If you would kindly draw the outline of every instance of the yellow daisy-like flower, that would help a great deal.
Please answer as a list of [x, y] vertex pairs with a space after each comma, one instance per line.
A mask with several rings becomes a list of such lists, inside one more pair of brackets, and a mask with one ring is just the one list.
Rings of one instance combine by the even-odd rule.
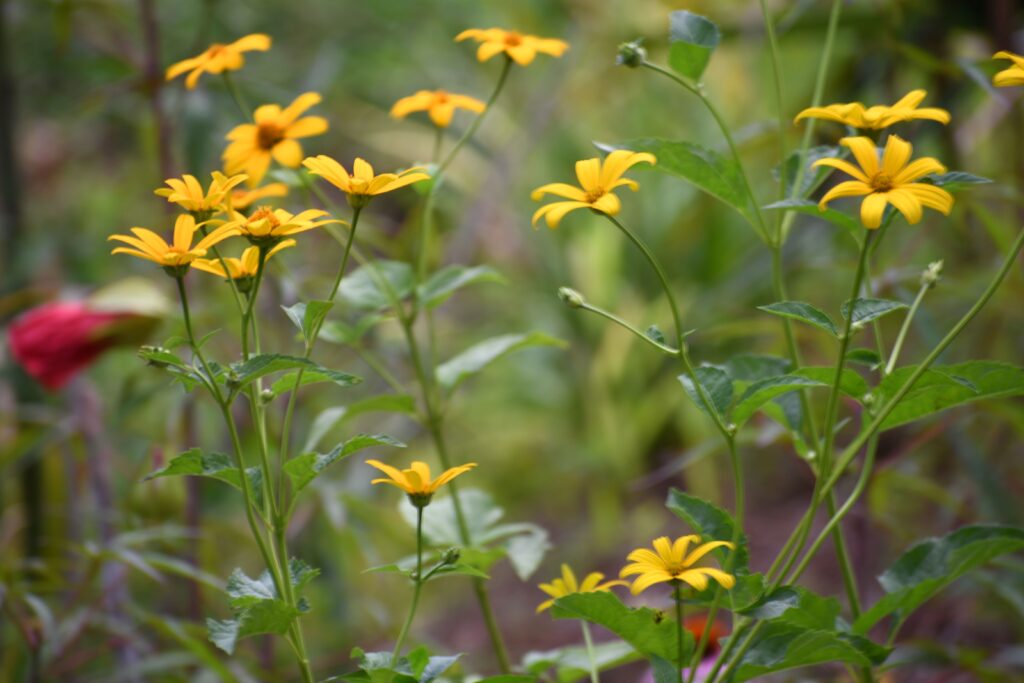
[[858, 102], [807, 108], [796, 116], [795, 122], [808, 118], [815, 118], [833, 121], [859, 129], [882, 129], [900, 122], [920, 119], [936, 121], [947, 125], [950, 120], [949, 112], [940, 108], [918, 108], [919, 104], [923, 101], [927, 94], [925, 90], [919, 89], [911, 91], [892, 106], [878, 105], [865, 108], [863, 104]]
[[688, 535], [678, 538], [672, 543], [668, 537], [659, 537], [653, 541], [654, 552], [645, 548], [636, 549], [628, 555], [627, 560], [632, 563], [623, 568], [620, 573], [621, 578], [637, 575], [631, 587], [631, 592], [635, 595], [658, 583], [682, 581], [700, 592], [707, 587], [709, 578], [714, 580], [724, 588], [731, 589], [735, 584], [735, 577], [719, 569], [708, 567], [695, 567], [694, 564], [710, 552], [721, 547], [734, 548], [733, 544], [725, 541], [715, 541], [697, 545], [691, 552], [687, 553], [691, 543], [700, 543], [700, 537], [696, 535]]
[[390, 112], [392, 117], [401, 119], [414, 112], [427, 111], [434, 125], [440, 128], [446, 128], [450, 123], [456, 108], [462, 108], [479, 114], [485, 110], [485, 104], [481, 101], [469, 96], [456, 94], [441, 90], [421, 90], [412, 95], [399, 99], [393, 106]]
[[322, 101], [321, 95], [314, 92], [307, 92], [299, 96], [285, 109], [275, 104], [262, 105], [256, 109], [253, 116], [255, 123], [238, 125], [225, 136], [230, 142], [222, 155], [227, 173], [247, 172], [250, 186], [255, 187], [262, 181], [273, 158], [284, 167], [299, 168], [303, 155], [302, 149], [296, 139], [322, 134], [329, 129], [326, 118], [315, 116], [300, 117], [305, 111]]
[[401, 470], [373, 459], [365, 461], [370, 465], [385, 473], [388, 478], [380, 478], [372, 480], [372, 484], [383, 483], [393, 485], [406, 493], [412, 503], [418, 507], [423, 507], [428, 504], [436, 491], [445, 484], [476, 467], [477, 463], [468, 463], [448, 469], [435, 479], [431, 479], [430, 467], [426, 463], [419, 461], [413, 461], [409, 469]]
[[538, 201], [548, 193], [570, 200], [557, 202], [540, 207], [533, 215], [532, 223], [535, 227], [541, 217], [545, 217], [549, 228], [555, 229], [566, 214], [576, 209], [587, 208], [612, 216], [618, 214], [621, 208], [620, 200], [612, 190], [625, 185], [636, 192], [639, 186], [635, 181], [621, 176], [635, 164], [643, 162], [656, 164], [656, 157], [649, 153], [639, 153], [626, 150], [617, 150], [612, 152], [602, 161], [597, 157], [576, 162], [576, 174], [581, 187], [560, 183], [550, 183], [537, 188], [530, 194], [533, 200]]
[[255, 203], [262, 200], [270, 198], [278, 198], [287, 196], [289, 189], [285, 183], [275, 182], [253, 189], [237, 189], [233, 191], [230, 196], [230, 205], [232, 209], [241, 210], [247, 209]]
[[538, 587], [552, 598], [542, 603], [535, 609], [538, 614], [550, 608], [553, 604], [555, 599], [576, 593], [603, 592], [609, 591], [611, 587], [628, 585], [625, 581], [613, 580], [601, 583], [605, 575], [599, 572], [593, 572], [588, 574], [580, 584], [571, 568], [566, 564], [561, 564], [561, 577], [553, 579], [550, 583], [541, 583]]
[[353, 165], [353, 170], [351, 174], [337, 161], [325, 154], [305, 159], [302, 164], [313, 174], [321, 177], [347, 194], [351, 203], [355, 205], [364, 204], [370, 197], [393, 191], [416, 182], [429, 179], [430, 175], [421, 167], [414, 167], [398, 173], [383, 173], [375, 176], [372, 166], [362, 158], [356, 158]]
[[236, 211], [232, 213], [231, 220], [223, 227], [231, 227], [237, 230], [236, 234], [244, 235], [254, 245], [277, 245], [283, 238], [329, 224], [346, 224], [345, 221], [334, 219], [316, 220], [328, 215], [324, 210], [310, 209], [293, 215], [286, 210], [263, 206], [256, 209], [251, 215], [247, 216]]
[[1012, 65], [1006, 69], [997, 73], [993, 78], [993, 85], [997, 87], [1007, 87], [1024, 85], [1024, 57], [1008, 51], [999, 51], [993, 57], [993, 59], [1011, 60]]
[[459, 42], [468, 39], [473, 39], [480, 43], [477, 53], [478, 61], [483, 62], [502, 52], [519, 65], [526, 66], [532, 62], [538, 53], [559, 57], [570, 48], [567, 42], [557, 39], [544, 38], [496, 28], [489, 29], [466, 29], [456, 36], [455, 41]]
[[915, 224], [920, 221], [925, 206], [949, 215], [955, 200], [949, 192], [935, 185], [913, 182], [931, 173], [943, 173], [947, 170], [936, 158], [924, 157], [911, 161], [912, 145], [898, 136], [889, 135], [880, 164], [876, 144], [867, 137], [845, 137], [839, 142], [850, 149], [860, 168], [838, 157], [817, 160], [812, 167], [827, 166], [841, 170], [856, 179], [840, 183], [827, 192], [819, 202], [819, 208], [823, 211], [831, 200], [842, 197], [866, 196], [861, 205], [861, 220], [866, 228], [875, 229], [879, 227], [887, 204], [891, 204], [902, 213], [908, 223]]
[[245, 61], [242, 53], [249, 51], [265, 51], [271, 48], [271, 37], [265, 34], [249, 34], [229, 44], [212, 44], [202, 54], [176, 63], [166, 70], [166, 79], [171, 80], [184, 73], [191, 72], [186, 79], [186, 88], [193, 89], [203, 73], [219, 74], [224, 72], [241, 69]]
[[193, 246], [192, 241], [197, 230], [203, 223], [197, 224], [193, 216], [186, 214], [178, 216], [175, 224], [172, 243], [168, 244], [156, 233], [146, 228], [136, 227], [130, 228], [135, 237], [126, 235], [111, 235], [107, 240], [127, 243], [131, 248], [117, 247], [110, 253], [115, 254], [123, 253], [145, 259], [164, 267], [173, 268], [187, 267], [197, 259], [206, 255], [208, 249], [227, 238], [239, 234], [238, 228], [229, 224], [219, 226]]
[[[259, 264], [259, 247], [251, 246], [244, 250], [240, 258], [232, 257], [225, 257], [221, 259], [209, 259], [203, 258], [195, 259], [191, 264], [193, 268], [202, 271], [228, 279], [237, 280], [242, 280], [256, 277]], [[264, 259], [264, 264], [272, 256], [282, 250], [294, 246], [297, 242], [291, 238], [282, 241], [268, 251]]]
[[156, 189], [153, 194], [164, 197], [168, 202], [177, 204], [187, 211], [194, 213], [211, 213], [222, 210], [226, 199], [233, 189], [248, 177], [244, 174], [240, 174], [229, 177], [215, 170], [211, 175], [212, 179], [208, 190], [204, 192], [203, 187], [194, 176], [187, 174], [180, 178], [172, 178], [165, 181], [167, 187]]

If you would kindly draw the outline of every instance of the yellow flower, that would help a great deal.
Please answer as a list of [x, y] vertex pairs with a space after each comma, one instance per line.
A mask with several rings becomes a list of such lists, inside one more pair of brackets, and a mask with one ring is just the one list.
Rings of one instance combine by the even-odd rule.
[[879, 228], [886, 204], [892, 204], [912, 225], [920, 221], [925, 206], [948, 215], [953, 207], [953, 196], [945, 190], [930, 184], [913, 182], [929, 174], [945, 172], [945, 167], [933, 157], [923, 157], [911, 162], [912, 145], [896, 135], [889, 135], [880, 164], [875, 143], [867, 137], [845, 137], [839, 142], [850, 149], [860, 168], [842, 159], [828, 158], [816, 161], [812, 167], [830, 166], [856, 178], [840, 183], [827, 192], [819, 202], [819, 209], [824, 210], [830, 201], [839, 197], [866, 196], [861, 205], [861, 222], [869, 229]]
[[736, 580], [733, 576], [715, 568], [692, 566], [698, 561], [714, 549], [721, 547], [733, 548], [733, 544], [723, 541], [716, 541], [700, 544], [687, 555], [687, 551], [690, 543], [700, 543], [700, 537], [696, 535], [688, 535], [676, 539], [674, 543], [667, 537], [660, 537], [653, 541], [654, 552], [645, 548], [640, 548], [631, 552], [627, 558], [631, 563], [621, 570], [620, 577], [638, 575], [631, 587], [631, 592], [635, 595], [657, 583], [683, 581], [700, 592], [707, 587], [709, 578], [713, 579], [723, 587], [730, 590], [734, 585]]
[[285, 210], [264, 206], [257, 208], [251, 215], [246, 216], [236, 211], [232, 213], [230, 221], [223, 226], [236, 229], [236, 233], [244, 236], [257, 245], [275, 245], [285, 237], [303, 232], [328, 224], [346, 224], [338, 219], [316, 220], [329, 214], [321, 209], [310, 209], [294, 215]]
[[237, 189], [232, 192], [230, 196], [230, 206], [234, 209], [239, 210], [243, 210], [248, 208], [256, 202], [265, 199], [273, 197], [285, 197], [288, 193], [288, 186], [284, 183], [277, 182], [253, 189]]
[[432, 480], [429, 466], [425, 463], [420, 461], [413, 461], [409, 469], [401, 470], [372, 459], [365, 462], [386, 474], [388, 478], [380, 478], [372, 480], [372, 484], [384, 483], [392, 485], [404, 491], [408, 496], [411, 502], [418, 507], [422, 507], [428, 504], [434, 493], [442, 486], [462, 474], [476, 467], [476, 463], [469, 463], [451, 468], [440, 474], [437, 478]]
[[1009, 60], [1013, 62], [1011, 66], [1004, 70], [997, 73], [993, 79], [993, 84], [997, 87], [1009, 87], [1013, 86], [1024, 85], [1024, 57], [1007, 51], [1001, 51], [993, 55], [993, 59], [1000, 59]]
[[187, 89], [193, 89], [203, 73], [218, 74], [227, 71], [239, 70], [244, 64], [243, 52], [250, 51], [267, 51], [271, 45], [271, 38], [264, 34], [251, 34], [241, 38], [230, 44], [214, 44], [208, 47], [202, 54], [179, 62], [169, 67], [166, 73], [166, 79], [171, 80], [186, 72], [191, 72], [186, 79], [186, 85]]
[[562, 183], [550, 183], [537, 188], [532, 192], [531, 197], [536, 202], [548, 193], [570, 200], [546, 205], [538, 209], [533, 215], [532, 222], [535, 227], [541, 217], [545, 217], [549, 228], [556, 229], [564, 216], [575, 209], [588, 208], [612, 216], [620, 212], [621, 206], [619, 198], [613, 193], [614, 189], [624, 185], [635, 191], [640, 187], [635, 181], [621, 177], [629, 168], [640, 162], [656, 164], [655, 155], [624, 150], [617, 150], [610, 153], [603, 162], [598, 157], [576, 162], [576, 172], [580, 187]]
[[325, 154], [305, 159], [302, 164], [313, 174], [320, 176], [347, 194], [354, 204], [363, 203], [373, 196], [389, 192], [419, 181], [429, 179], [429, 174], [425, 173], [421, 167], [414, 167], [398, 173], [386, 173], [375, 175], [372, 166], [362, 158], [355, 158], [352, 175], [337, 161]]
[[489, 29], [468, 29], [463, 31], [454, 39], [458, 42], [467, 39], [473, 39], [480, 43], [477, 53], [478, 61], [483, 62], [498, 54], [503, 52], [512, 60], [522, 66], [529, 65], [539, 52], [559, 58], [569, 47], [567, 42], [556, 39], [548, 39], [495, 28]]
[[589, 573], [580, 584], [572, 570], [567, 564], [561, 564], [561, 578], [557, 578], [548, 583], [541, 583], [538, 587], [552, 598], [536, 607], [536, 613], [540, 613], [553, 605], [555, 599], [576, 593], [603, 592], [609, 591], [611, 587], [628, 585], [625, 581], [617, 580], [608, 581], [603, 583], [604, 574], [597, 572]]
[[168, 202], [177, 204], [187, 211], [195, 213], [211, 213], [222, 209], [226, 199], [233, 188], [244, 181], [247, 176], [243, 174], [236, 175], [229, 177], [216, 171], [211, 174], [212, 178], [209, 188], [205, 193], [200, 183], [194, 176], [187, 174], [180, 178], [172, 178], [164, 181], [169, 187], [160, 188], [154, 191], [155, 194], [166, 198]]
[[318, 116], [299, 117], [307, 110], [321, 101], [321, 96], [313, 91], [301, 95], [284, 109], [275, 104], [262, 105], [254, 111], [254, 123], [238, 125], [225, 136], [230, 142], [222, 155], [227, 173], [247, 172], [250, 186], [254, 187], [260, 183], [266, 173], [272, 158], [285, 167], [298, 168], [302, 160], [303, 151], [296, 139], [323, 134], [328, 128], [328, 120]]
[[[236, 280], [255, 277], [259, 266], [259, 247], [251, 246], [244, 250], [240, 258], [229, 257], [210, 259], [203, 258], [195, 259], [191, 264], [193, 268], [225, 278]], [[264, 264], [273, 255], [282, 250], [294, 246], [297, 242], [291, 238], [282, 241], [268, 251], [264, 259]]]
[[468, 96], [450, 93], [443, 90], [430, 91], [426, 90], [420, 90], [413, 95], [402, 98], [393, 105], [390, 113], [392, 117], [401, 119], [414, 112], [427, 111], [432, 121], [437, 127], [444, 128], [449, 125], [456, 108], [461, 108], [481, 114], [485, 108], [485, 104], [479, 100]]
[[918, 105], [923, 101], [927, 94], [925, 90], [918, 89], [910, 92], [892, 106], [877, 105], [866, 108], [858, 102], [807, 108], [797, 115], [795, 122], [805, 118], [818, 118], [836, 122], [860, 129], [882, 129], [900, 122], [921, 119], [933, 120], [945, 124], [949, 124], [950, 118], [948, 111], [940, 108], [924, 108], [918, 109]]
[[110, 253], [115, 254], [124, 253], [151, 261], [165, 267], [175, 268], [186, 267], [197, 259], [205, 256], [208, 249], [227, 238], [239, 234], [238, 228], [227, 224], [221, 225], [193, 246], [192, 242], [195, 232], [203, 223], [197, 224], [191, 214], [178, 215], [174, 229], [173, 240], [170, 245], [154, 232], [146, 228], [136, 227], [130, 228], [135, 237], [124, 235], [111, 235], [108, 240], [123, 242], [134, 248], [117, 247]]

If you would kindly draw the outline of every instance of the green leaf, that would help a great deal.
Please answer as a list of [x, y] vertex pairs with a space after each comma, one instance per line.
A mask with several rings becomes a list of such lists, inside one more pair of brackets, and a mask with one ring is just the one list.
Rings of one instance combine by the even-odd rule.
[[[214, 479], [228, 484], [238, 490], [242, 490], [241, 479], [236, 465], [229, 456], [219, 453], [204, 453], [200, 448], [195, 447], [173, 458], [163, 467], [148, 474], [143, 481], [169, 476], [199, 476]], [[262, 505], [262, 471], [256, 466], [245, 469], [257, 507]]]
[[166, 348], [150, 346], [141, 346], [138, 352], [138, 356], [152, 365], [159, 367], [170, 365], [181, 367], [187, 367], [184, 361], [177, 355]]
[[[1024, 395], [1024, 369], [1008, 364], [991, 361], [970, 361], [965, 363], [943, 366], [935, 366], [920, 377], [915, 384], [883, 422], [880, 429], [889, 429], [956, 406], [975, 401]], [[885, 405], [896, 393], [915, 370], [917, 366], [905, 366], [896, 370], [885, 378], [875, 390], [878, 405]]]
[[477, 344], [437, 367], [436, 372], [438, 382], [446, 389], [450, 390], [466, 379], [477, 373], [495, 361], [512, 352], [524, 348], [539, 346], [553, 346], [564, 348], [565, 342], [540, 332], [533, 332], [525, 334], [509, 334], [491, 338]]
[[405, 394], [382, 394], [357, 401], [346, 406], [336, 406], [326, 409], [317, 415], [307, 433], [306, 441], [303, 447], [304, 451], [313, 451], [328, 432], [348, 419], [369, 412], [391, 412], [412, 415], [416, 410], [415, 401], [412, 396]]
[[922, 180], [947, 189], [955, 189], [959, 187], [977, 184], [985, 184], [994, 182], [991, 179], [969, 173], [958, 171], [952, 171], [941, 174], [934, 174], [926, 177]]
[[879, 581], [887, 593], [854, 623], [854, 632], [864, 634], [885, 617], [891, 615], [899, 622], [925, 602], [962, 576], [1001, 555], [1024, 549], [1024, 530], [1012, 527], [989, 525], [966, 526], [940, 538], [930, 538], [914, 545], [900, 556], [893, 565], [880, 576]]
[[[799, 200], [804, 199], [818, 187], [832, 171], [831, 167], [821, 166], [813, 169], [813, 164], [817, 161], [824, 158], [842, 158], [846, 153], [844, 148], [835, 146], [816, 146], [808, 149], [805, 156], [801, 156], [799, 151], [792, 152], [783, 164], [776, 168], [774, 174], [776, 178], [782, 180], [784, 189], [783, 193], [786, 197]], [[801, 165], [802, 158], [804, 170], [800, 186], [794, 191], [797, 173]], [[786, 208], [772, 205], [762, 208]]]
[[274, 599], [257, 602], [243, 610], [234, 619], [224, 620], [207, 619], [209, 639], [219, 648], [228, 654], [232, 654], [238, 640], [247, 637], [264, 634], [285, 634], [300, 613], [297, 608], [289, 606], [285, 601]]
[[362, 266], [343, 279], [339, 288], [339, 295], [351, 306], [365, 310], [389, 309], [392, 305], [392, 296], [399, 301], [405, 300], [413, 293], [414, 283], [413, 267], [404, 262], [385, 260], [380, 260]]
[[[862, 325], [897, 310], [907, 308], [907, 305], [900, 302], [890, 300], [870, 298], [859, 298], [853, 301], [852, 312], [852, 324], [857, 325]], [[850, 301], [842, 305], [841, 313], [844, 320], [850, 316]]]
[[[844, 368], [840, 381], [840, 391], [861, 402], [872, 389], [860, 374], [853, 370]], [[835, 368], [829, 367], [803, 367], [791, 374], [808, 378], [831, 387], [835, 379]]]
[[829, 222], [846, 230], [855, 236], [859, 236], [865, 230], [859, 221], [847, 214], [832, 208], [820, 209], [818, 203], [810, 200], [793, 198], [780, 201], [761, 207], [766, 210], [786, 210], [816, 217]]
[[[346, 373], [322, 367], [318, 369], [302, 371], [301, 386], [329, 381], [341, 386], [352, 386], [354, 377]], [[299, 371], [293, 371], [284, 375], [270, 386], [271, 393], [275, 397], [293, 390], [299, 378]]]
[[[683, 492], [675, 488], [671, 488], [666, 501], [666, 507], [690, 526], [693, 531], [705, 541], [732, 541], [734, 530], [734, 521], [731, 515], [724, 510], [704, 500]], [[741, 532], [735, 553], [736, 557], [732, 564], [732, 571], [745, 572], [749, 562], [746, 536]], [[732, 551], [724, 547], [711, 551], [723, 566]]]
[[873, 369], [881, 365], [882, 360], [877, 351], [866, 348], [856, 348], [847, 352], [846, 357], [848, 362], [865, 365]]
[[792, 366], [791, 360], [775, 356], [751, 354], [739, 354], [727, 360], [722, 366], [734, 380], [745, 382], [751, 382], [781, 375], [787, 374]]
[[[678, 630], [675, 620], [646, 607], [632, 608], [626, 606], [611, 592], [601, 591], [572, 594], [556, 599], [551, 611], [553, 619], [582, 619], [607, 628], [646, 657], [656, 656], [671, 661], [677, 661], [678, 654], [677, 645]], [[684, 657], [688, 657], [694, 648], [694, 637], [684, 628]]]
[[534, 683], [537, 679], [535, 676], [508, 674], [506, 675], [500, 675], [477, 679], [475, 683]]
[[780, 621], [768, 621], [758, 632], [750, 648], [742, 657], [729, 683], [737, 683], [757, 679], [770, 673], [830, 662], [843, 662], [858, 666], [874, 666], [883, 662], [889, 651], [864, 638], [831, 630], [811, 629]]
[[[590, 661], [586, 648], [582, 646], [569, 646], [550, 650], [528, 652], [523, 659], [523, 668], [532, 674], [540, 675], [553, 668], [555, 672], [553, 679], [556, 683], [573, 683], [587, 677], [590, 670]], [[608, 642], [594, 644], [594, 659], [600, 672], [635, 661], [639, 658], [633, 647], [627, 643], [616, 640]], [[529, 680], [535, 680], [532, 676]]]
[[360, 317], [355, 323], [351, 324], [338, 320], [329, 320], [324, 322], [320, 330], [318, 338], [333, 344], [344, 345], [352, 345], [361, 340], [366, 333], [380, 322], [388, 317], [377, 313], [370, 313]]
[[290, 307], [281, 306], [282, 308], [302, 334], [304, 341], [310, 342], [315, 331], [319, 328], [327, 314], [333, 306], [333, 302], [321, 300], [312, 300], [308, 302], [299, 302]]
[[813, 386], [828, 386], [825, 382], [793, 374], [767, 378], [756, 382], [750, 385], [738, 401], [733, 411], [731, 420], [737, 427], [741, 427], [752, 415], [766, 403], [786, 393]]
[[289, 460], [282, 466], [291, 481], [293, 492], [297, 493], [303, 489], [330, 465], [360, 450], [370, 447], [383, 445], [404, 448], [405, 444], [390, 437], [382, 434], [363, 434], [353, 437], [326, 454], [310, 452], [299, 455]]
[[319, 372], [335, 383], [341, 386], [351, 386], [362, 382], [361, 378], [329, 369], [305, 358], [280, 354], [258, 354], [251, 356], [247, 361], [232, 363], [231, 368], [232, 374], [229, 385], [236, 391], [254, 381], [267, 375], [282, 371], [302, 368], [309, 372]]
[[652, 324], [646, 329], [644, 333], [646, 337], [659, 344], [666, 345], [666, 339], [662, 330], [656, 325]]
[[801, 321], [812, 325], [829, 332], [834, 336], [838, 336], [838, 332], [833, 322], [827, 314], [814, 306], [804, 302], [784, 301], [756, 307], [760, 310], [768, 313]]
[[[698, 382], [710, 398], [712, 406], [719, 416], [724, 419], [732, 402], [733, 394], [732, 380], [723, 368], [711, 365], [705, 365], [695, 369], [694, 373]], [[696, 386], [688, 374], [681, 374], [678, 378], [687, 394], [700, 410], [706, 414], [710, 414]]]
[[444, 302], [457, 290], [467, 285], [482, 282], [491, 282], [503, 284], [507, 282], [496, 269], [485, 265], [473, 267], [468, 267], [460, 265], [449, 265], [439, 270], [429, 277], [417, 290], [420, 304], [428, 308], [433, 308]]
[[754, 604], [740, 611], [745, 616], [759, 620], [771, 620], [776, 623], [783, 623], [808, 629], [829, 630], [836, 630], [839, 626], [840, 605], [836, 599], [823, 597], [799, 586], [781, 586], [764, 596]]
[[[739, 611], [749, 608], [761, 599], [766, 589], [766, 581], [763, 575], [759, 573], [745, 573], [741, 572], [734, 574], [736, 583], [726, 594], [729, 604], [729, 608], [733, 611]], [[688, 598], [688, 602], [708, 607], [714, 602], [718, 589], [718, 584], [714, 582], [709, 582], [709, 586], [703, 591], [694, 593], [692, 597]]]
[[713, 22], [704, 17], [684, 10], [670, 12], [669, 36], [670, 48], [668, 62], [672, 69], [689, 79], [696, 81], [700, 80], [715, 48], [720, 42], [720, 31]]

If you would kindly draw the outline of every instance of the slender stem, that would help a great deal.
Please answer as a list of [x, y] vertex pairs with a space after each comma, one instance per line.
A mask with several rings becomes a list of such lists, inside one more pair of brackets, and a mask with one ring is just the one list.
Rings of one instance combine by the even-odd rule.
[[417, 504], [416, 543], [416, 572], [414, 578], [414, 591], [407, 617], [403, 625], [395, 645], [392, 655], [392, 667], [396, 667], [403, 645], [416, 612], [424, 580], [422, 573], [422, 561], [423, 539], [422, 529], [423, 515], [423, 507]]
[[906, 316], [900, 329], [888, 361], [884, 369], [883, 375], [887, 375], [892, 373], [896, 366], [897, 361], [909, 329], [918, 309], [926, 294], [933, 285], [931, 282], [922, 282], [921, 286]]
[[590, 679], [591, 683], [599, 683], [599, 667], [592, 637], [587, 621], [581, 619], [580, 622], [589, 664]]
[[435, 133], [431, 159], [431, 163], [438, 163], [441, 156], [442, 147], [444, 139], [444, 135], [445, 129], [439, 126], [435, 126]]
[[672, 356], [679, 356], [679, 350], [670, 346], [661, 343], [653, 339], [628, 322], [616, 315], [610, 312], [588, 303], [584, 302], [579, 308], [596, 314], [626, 329], [631, 332], [639, 338], [659, 350]]
[[683, 670], [686, 663], [685, 661], [683, 645], [684, 621], [684, 614], [683, 599], [681, 593], [681, 587], [678, 581], [673, 581], [674, 586], [673, 597], [675, 602], [677, 633], [677, 655], [676, 666], [678, 677], [678, 683], [683, 683]]
[[249, 106], [234, 80], [229, 71], [223, 71], [222, 76], [226, 87], [239, 110], [244, 118], [252, 121], [253, 111]]
[[[786, 159], [786, 119], [784, 115], [783, 94], [781, 60], [780, 60], [778, 43], [773, 22], [768, 11], [765, 0], [759, 0], [760, 7], [769, 42], [774, 84], [774, 92], [778, 121], [778, 148], [779, 162], [784, 163]], [[785, 190], [784, 183], [780, 181], [780, 188], [779, 199], [785, 198]], [[779, 241], [778, 234], [775, 241]]]

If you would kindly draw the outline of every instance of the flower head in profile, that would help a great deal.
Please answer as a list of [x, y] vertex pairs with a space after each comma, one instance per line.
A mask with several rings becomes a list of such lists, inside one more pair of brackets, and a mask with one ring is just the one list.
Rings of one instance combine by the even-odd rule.
[[[197, 259], [192, 262], [192, 268], [228, 279], [234, 280], [239, 291], [246, 292], [250, 289], [251, 284], [257, 273], [259, 266], [259, 247], [251, 246], [245, 249], [240, 257], [227, 257], [210, 259], [204, 258]], [[285, 239], [266, 252], [264, 263], [273, 255], [283, 250], [294, 246], [297, 242], [292, 239]]]
[[[631, 587], [631, 592], [635, 595], [655, 584], [667, 582], [684, 582], [700, 592], [708, 587], [708, 579], [712, 579], [726, 589], [731, 589], [735, 584], [735, 577], [717, 568], [694, 565], [711, 551], [721, 547], [733, 548], [733, 544], [723, 541], [700, 543], [701, 538], [695, 534], [677, 538], [673, 543], [668, 537], [659, 537], [653, 541], [654, 551], [644, 548], [635, 549], [626, 557], [630, 563], [620, 571], [620, 578], [637, 575]], [[697, 543], [696, 547], [690, 550], [690, 543]]]
[[419, 181], [431, 178], [421, 167], [413, 167], [398, 173], [383, 173], [375, 176], [372, 165], [360, 158], [356, 158], [353, 164], [353, 170], [351, 174], [337, 161], [325, 154], [305, 159], [302, 164], [313, 174], [321, 177], [348, 195], [350, 203], [354, 206], [364, 205], [371, 197], [393, 191]]
[[126, 254], [151, 261], [166, 268], [169, 274], [181, 277], [192, 262], [205, 256], [209, 249], [229, 237], [240, 234], [239, 227], [229, 224], [223, 224], [212, 231], [195, 244], [191, 244], [195, 233], [204, 223], [197, 223], [191, 214], [178, 215], [175, 225], [172, 242], [169, 244], [157, 234], [149, 229], [138, 227], [131, 228], [132, 235], [111, 235], [107, 240], [123, 242], [130, 247], [116, 247], [111, 254]]
[[284, 167], [297, 168], [302, 163], [303, 151], [297, 139], [321, 134], [328, 130], [328, 121], [321, 116], [302, 116], [307, 110], [320, 102], [322, 98], [318, 93], [308, 92], [299, 96], [289, 105], [283, 109], [277, 104], [262, 105], [255, 110], [253, 117], [254, 123], [239, 124], [225, 136], [230, 142], [222, 156], [227, 174], [246, 172], [251, 187], [255, 187], [263, 180], [273, 158]]
[[182, 208], [194, 214], [205, 214], [209, 215], [223, 209], [227, 198], [234, 188], [246, 179], [246, 175], [240, 174], [229, 177], [215, 170], [211, 175], [212, 179], [208, 190], [204, 190], [201, 184], [194, 176], [187, 174], [179, 178], [171, 178], [164, 181], [168, 187], [159, 188], [153, 193], [166, 198], [168, 202], [177, 204]]
[[945, 167], [933, 157], [923, 157], [910, 162], [913, 145], [897, 136], [889, 135], [880, 161], [875, 143], [867, 137], [845, 137], [839, 142], [851, 150], [858, 165], [836, 158], [819, 159], [812, 167], [825, 166], [833, 167], [851, 176], [855, 179], [839, 183], [825, 194], [819, 202], [819, 209], [824, 210], [829, 202], [840, 197], [865, 196], [861, 206], [861, 220], [866, 228], [875, 229], [879, 227], [887, 204], [892, 204], [906, 219], [909, 224], [916, 224], [921, 220], [924, 206], [948, 215], [955, 201], [949, 192], [934, 185], [915, 181], [929, 174], [945, 172]]
[[993, 78], [993, 85], [997, 87], [1008, 87], [1024, 85], [1024, 57], [1008, 51], [1000, 51], [993, 55], [993, 59], [1008, 60], [1012, 62], [1009, 67], [997, 73]]
[[273, 182], [260, 187], [249, 189], [242, 188], [233, 190], [230, 195], [228, 203], [232, 209], [242, 211], [248, 208], [257, 202], [271, 198], [279, 198], [287, 196], [289, 189], [285, 183], [277, 182]]
[[228, 44], [212, 44], [202, 53], [197, 56], [175, 63], [166, 70], [166, 79], [171, 80], [184, 73], [190, 72], [185, 82], [188, 89], [194, 89], [203, 73], [219, 74], [228, 71], [234, 71], [242, 68], [245, 61], [242, 53], [249, 51], [265, 51], [270, 49], [271, 37], [265, 34], [250, 34]]
[[373, 459], [367, 461], [367, 463], [386, 474], [388, 478], [380, 478], [372, 480], [372, 484], [384, 483], [397, 487], [406, 493], [414, 506], [425, 507], [430, 501], [435, 492], [445, 484], [476, 467], [476, 463], [468, 463], [448, 469], [435, 479], [431, 479], [430, 467], [426, 463], [419, 461], [413, 461], [409, 469], [401, 470]]
[[834, 104], [822, 107], [810, 107], [800, 112], [795, 119], [796, 122], [806, 118], [814, 118], [832, 121], [860, 129], [883, 129], [900, 122], [922, 119], [936, 121], [943, 124], [948, 124], [950, 120], [950, 113], [944, 109], [931, 107], [917, 108], [927, 95], [925, 90], [919, 89], [912, 91], [891, 106], [877, 105], [866, 108], [863, 104], [858, 102], [842, 104]]
[[488, 29], [466, 29], [454, 38], [458, 42], [468, 39], [476, 40], [480, 44], [477, 51], [478, 61], [483, 62], [500, 53], [506, 54], [508, 58], [522, 66], [527, 66], [533, 61], [538, 53], [559, 57], [570, 48], [567, 42], [557, 39], [543, 38], [497, 28]]
[[455, 109], [460, 108], [477, 113], [482, 113], [486, 105], [481, 101], [469, 96], [456, 94], [441, 90], [421, 90], [412, 95], [401, 98], [392, 107], [390, 115], [395, 118], [401, 119], [414, 112], [426, 111], [434, 125], [440, 128], [446, 128], [451, 122]]
[[578, 582], [575, 574], [567, 564], [561, 564], [561, 577], [553, 579], [550, 583], [541, 583], [538, 587], [552, 598], [541, 603], [536, 609], [537, 614], [551, 607], [556, 599], [575, 593], [604, 592], [608, 591], [614, 586], [624, 586], [628, 584], [624, 581], [616, 580], [603, 582], [604, 574], [597, 572], [589, 573], [582, 582]]
[[328, 215], [324, 210], [312, 209], [303, 211], [298, 214], [293, 214], [283, 209], [261, 206], [247, 216], [236, 211], [231, 214], [231, 219], [222, 227], [229, 227], [235, 230], [235, 234], [244, 235], [254, 246], [276, 246], [286, 237], [329, 224], [342, 224], [346, 222], [336, 219], [318, 220]]
[[537, 188], [530, 194], [533, 200], [538, 201], [546, 194], [552, 194], [569, 200], [557, 202], [540, 207], [533, 215], [532, 222], [535, 226], [542, 216], [546, 219], [548, 226], [554, 230], [566, 214], [576, 209], [587, 208], [612, 216], [618, 214], [621, 208], [620, 200], [612, 190], [625, 185], [636, 192], [639, 186], [635, 181], [621, 176], [634, 165], [642, 162], [656, 164], [655, 155], [624, 150], [612, 151], [602, 162], [598, 157], [576, 162], [576, 173], [580, 186], [578, 187], [564, 183], [550, 183]]

